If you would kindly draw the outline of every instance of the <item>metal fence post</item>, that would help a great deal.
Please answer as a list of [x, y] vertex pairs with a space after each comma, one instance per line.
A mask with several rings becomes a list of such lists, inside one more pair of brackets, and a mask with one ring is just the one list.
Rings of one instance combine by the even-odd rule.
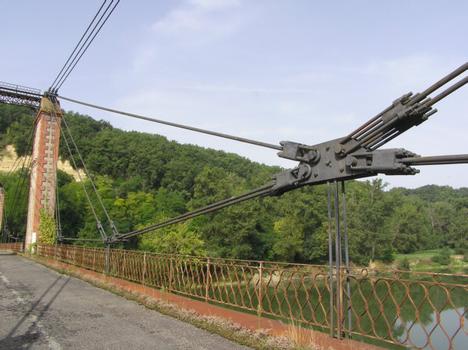
[[209, 289], [211, 276], [210, 269], [210, 259], [208, 256], [206, 266], [207, 271], [206, 272], [205, 290], [205, 301], [208, 302], [209, 298]]
[[168, 290], [171, 291], [172, 289], [173, 270], [173, 259], [171, 256], [170, 260], [170, 264], [169, 279], [169, 283]]
[[105, 274], [108, 275], [110, 271], [110, 246], [111, 245], [107, 244], [105, 250]]
[[260, 318], [261, 314], [262, 316], [263, 306], [263, 261], [260, 261], [258, 269], [259, 280], [258, 283], [258, 297], [257, 314]]
[[146, 263], [146, 252], [144, 252], [143, 255], [143, 265], [142, 280], [142, 284], [145, 285], [145, 277], [147, 268]]
[[93, 270], [96, 270], [95, 264], [96, 256], [96, 248], [93, 248]]
[[121, 272], [121, 276], [119, 276], [124, 278], [126, 277], [125, 274], [127, 269], [126, 268], [126, 255], [127, 255], [125, 251], [122, 252], [123, 257], [122, 268]]

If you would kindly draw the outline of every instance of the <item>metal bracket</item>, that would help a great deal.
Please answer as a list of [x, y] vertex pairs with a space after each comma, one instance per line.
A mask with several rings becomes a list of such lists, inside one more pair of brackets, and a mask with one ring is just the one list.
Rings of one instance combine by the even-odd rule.
[[346, 180], [355, 179], [372, 176], [379, 174], [394, 175], [414, 175], [420, 171], [401, 161], [410, 157], [416, 157], [415, 153], [402, 149], [392, 149], [380, 150], [369, 152], [363, 149], [357, 152], [342, 158], [336, 155], [332, 146], [333, 142], [328, 142], [314, 147], [321, 156], [319, 161], [315, 163], [312, 161], [308, 163], [302, 161], [297, 168], [284, 171], [274, 176], [274, 184], [272, 188], [272, 195], [279, 195], [290, 190], [307, 185], [314, 185], [323, 183], [334, 180]]
[[282, 146], [282, 150], [276, 154], [280, 157], [293, 160], [301, 161], [309, 163], [314, 163], [320, 160], [320, 154], [315, 147], [297, 143], [289, 141], [281, 141], [280, 144]]
[[374, 173], [380, 173], [388, 175], [413, 175], [419, 173], [419, 170], [411, 167], [401, 162], [402, 159], [410, 157], [417, 157], [417, 155], [404, 149], [387, 149], [371, 152], [355, 153], [346, 157], [346, 165], [349, 170], [357, 172], [362, 171], [366, 171]]

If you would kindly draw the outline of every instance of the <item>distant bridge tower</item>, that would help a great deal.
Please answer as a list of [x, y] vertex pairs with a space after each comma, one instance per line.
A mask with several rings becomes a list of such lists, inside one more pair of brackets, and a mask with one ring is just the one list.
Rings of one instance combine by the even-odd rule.
[[41, 211], [45, 210], [49, 215], [54, 216], [56, 203], [57, 160], [58, 158], [62, 112], [58, 101], [50, 99], [49, 97], [42, 97], [39, 110], [35, 122], [35, 128], [31, 167], [28, 210], [25, 245], [26, 249], [32, 244], [40, 240], [40, 235], [39, 228]]
[[2, 230], [3, 218], [4, 209], [5, 195], [4, 189], [1, 183], [0, 184], [0, 231]]

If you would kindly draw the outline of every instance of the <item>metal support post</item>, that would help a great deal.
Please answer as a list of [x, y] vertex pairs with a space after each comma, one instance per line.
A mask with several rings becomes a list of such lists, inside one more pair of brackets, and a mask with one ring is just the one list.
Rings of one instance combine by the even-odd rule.
[[347, 221], [347, 215], [346, 194], [345, 183], [346, 182], [342, 181], [342, 206], [343, 222], [344, 244], [344, 252], [346, 271], [346, 295], [347, 303], [348, 333], [348, 337], [351, 337], [352, 325], [352, 317], [351, 306], [352, 302], [351, 297], [351, 289], [349, 276], [350, 272], [349, 244], [348, 236]]
[[106, 244], [105, 253], [105, 273], [107, 276], [110, 272], [110, 244]]
[[341, 255], [341, 234], [340, 221], [339, 198], [339, 185], [337, 181], [334, 181], [335, 188], [334, 195], [334, 202], [335, 224], [336, 225], [335, 230], [336, 231], [335, 238], [335, 253], [336, 275], [336, 297], [337, 319], [337, 338], [341, 340], [342, 334], [342, 322], [343, 318], [342, 313], [342, 303], [343, 299], [342, 290], [341, 263], [342, 259]]
[[168, 287], [169, 291], [172, 291], [172, 287], [173, 273], [174, 273], [173, 270], [173, 259], [171, 256], [170, 260], [170, 264], [169, 279], [169, 285]]
[[[120, 277], [122, 277], [126, 278], [126, 275], [125, 274], [127, 270], [126, 267], [126, 253], [125, 251], [121, 251], [123, 256], [123, 260], [122, 264], [121, 275]], [[120, 273], [120, 269], [119, 267], [119, 271]]]
[[205, 288], [205, 301], [208, 302], [209, 298], [209, 290], [211, 277], [210, 266], [210, 259], [208, 256], [206, 264], [206, 272], [205, 277], [206, 275]]
[[258, 270], [259, 278], [259, 285], [258, 298], [257, 315], [260, 317], [262, 315], [263, 309], [263, 267], [264, 262], [262, 261], [260, 261]]
[[143, 265], [142, 280], [142, 284], [145, 285], [145, 277], [147, 268], [146, 263], [147, 265], [146, 260], [146, 254], [148, 253], [144, 252], [143, 255]]
[[327, 198], [328, 220], [328, 238], [329, 260], [329, 314], [330, 318], [329, 322], [330, 330], [330, 336], [334, 336], [334, 303], [333, 280], [333, 260], [332, 237], [332, 224], [331, 201], [331, 187], [329, 182], [327, 182]]
[[93, 248], [93, 269], [95, 272], [96, 268], [95, 264], [96, 260], [96, 248]]

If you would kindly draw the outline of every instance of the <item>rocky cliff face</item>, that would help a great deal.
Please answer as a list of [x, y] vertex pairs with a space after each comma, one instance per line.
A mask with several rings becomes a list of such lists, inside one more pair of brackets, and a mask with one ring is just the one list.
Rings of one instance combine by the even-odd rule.
[[[15, 170], [20, 169], [25, 159], [28, 163], [30, 157], [18, 157], [16, 152], [14, 146], [8, 144], [0, 153], [0, 172], [7, 172], [11, 171], [14, 167]], [[72, 168], [72, 167], [68, 160], [64, 161], [60, 160], [58, 162], [58, 169], [74, 177], [75, 181], [79, 181], [79, 177], [76, 170]], [[82, 169], [78, 169], [82, 178], [86, 177]]]

